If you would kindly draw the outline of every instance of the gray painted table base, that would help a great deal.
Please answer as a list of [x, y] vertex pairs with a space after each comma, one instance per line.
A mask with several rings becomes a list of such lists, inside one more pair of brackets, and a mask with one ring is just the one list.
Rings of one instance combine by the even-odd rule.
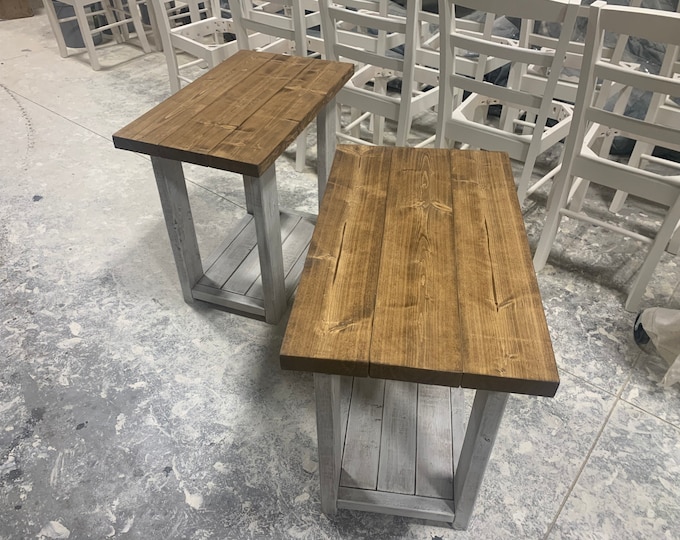
[[[279, 211], [274, 164], [259, 177], [243, 175], [246, 198], [247, 215], [206, 261], [202, 264], [181, 162], [151, 155], [152, 163], [168, 233], [185, 302], [200, 300], [230, 311], [260, 319], [273, 324], [281, 319], [298, 282], [313, 229], [314, 216]], [[317, 152], [319, 201], [323, 195], [335, 152], [335, 131], [336, 105], [334, 99], [322, 109], [317, 118]]]
[[[457, 530], [467, 528], [495, 440], [508, 397], [508, 393], [477, 390], [466, 430], [462, 430], [463, 396], [461, 388], [434, 387], [412, 383], [345, 377], [314, 373], [315, 386], [321, 503], [323, 512], [331, 516], [339, 509], [370, 511], [452, 523]], [[423, 408], [424, 394], [429, 400], [431, 388], [440, 394], [428, 408]], [[401, 385], [398, 392], [391, 394], [378, 388], [388, 384]], [[373, 390], [366, 391], [366, 384], [373, 385]]]

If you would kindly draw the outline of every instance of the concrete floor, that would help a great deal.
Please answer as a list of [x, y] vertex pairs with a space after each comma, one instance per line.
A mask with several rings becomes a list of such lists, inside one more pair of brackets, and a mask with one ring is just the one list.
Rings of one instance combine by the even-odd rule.
[[[0, 538], [136, 538], [140, 539], [345, 538], [351, 539], [680, 538], [680, 387], [659, 387], [666, 365], [658, 356], [638, 350], [630, 335], [633, 316], [622, 307], [630, 280], [641, 261], [641, 246], [584, 225], [566, 222], [547, 268], [538, 275], [563, 382], [555, 398], [511, 397], [469, 530], [462, 533], [432, 522], [344, 511], [331, 519], [320, 513], [312, 377], [279, 370], [278, 351], [284, 329], [182, 302], [149, 159], [113, 148], [110, 135], [170, 94], [163, 55], [144, 55], [130, 46], [107, 47], [101, 58], [106, 69], [92, 72], [83, 54], [61, 59], [42, 8], [33, 18], [0, 22], [0, 335]], [[206, 255], [244, 210], [239, 177], [189, 167], [190, 190], [202, 251]], [[316, 209], [315, 177], [311, 168], [300, 174], [292, 171], [290, 151], [279, 163], [281, 206], [311, 211]], [[643, 305], [680, 307], [678, 260], [665, 255], [647, 291]], [[537, 194], [524, 211], [532, 246], [542, 223], [546, 194]], [[632, 206], [626, 216], [644, 228], [658, 216], [657, 209]]]

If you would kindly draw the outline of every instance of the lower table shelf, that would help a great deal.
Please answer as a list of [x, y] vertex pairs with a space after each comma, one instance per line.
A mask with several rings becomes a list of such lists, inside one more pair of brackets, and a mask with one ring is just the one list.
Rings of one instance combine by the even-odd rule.
[[337, 504], [338, 508], [378, 512], [450, 522], [454, 521], [454, 462], [459, 453], [456, 449], [462, 442], [453, 439], [454, 404], [449, 387], [433, 386], [389, 380], [355, 378], [345, 380], [342, 385], [351, 385], [351, 393], [347, 388], [343, 394], [342, 410], [348, 421], [343, 422], [341, 439], [344, 443]]
[[[193, 298], [257, 318], [264, 319], [264, 308], [262, 284], [254, 218], [248, 214], [237, 223], [230, 234], [203, 264], [205, 274], [192, 289]], [[285, 284], [287, 299], [291, 298], [297, 286], [303, 267], [314, 227], [315, 216], [283, 211], [280, 215]]]

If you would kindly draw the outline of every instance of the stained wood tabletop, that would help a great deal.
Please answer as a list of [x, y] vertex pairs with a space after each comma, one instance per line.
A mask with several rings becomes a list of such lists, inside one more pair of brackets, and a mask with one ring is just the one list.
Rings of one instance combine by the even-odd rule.
[[286, 369], [397, 380], [498, 391], [553, 396], [559, 386], [559, 377], [508, 157], [498, 152], [372, 147], [340, 145], [337, 152], [281, 350], [281, 366]]
[[353, 71], [352, 64], [260, 52], [240, 51], [113, 135], [114, 147], [155, 156], [207, 166], [253, 176], [261, 176], [336, 94], [350, 77]]

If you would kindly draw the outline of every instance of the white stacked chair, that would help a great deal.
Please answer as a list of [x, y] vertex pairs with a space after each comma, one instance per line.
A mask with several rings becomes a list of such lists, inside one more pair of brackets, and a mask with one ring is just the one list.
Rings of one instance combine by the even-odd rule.
[[[321, 20], [317, 0], [271, 0], [267, 1], [249, 0], [231, 0], [232, 9], [238, 24], [237, 30], [242, 48], [302, 56], [317, 55], [321, 56], [324, 48], [320, 33]], [[274, 38], [269, 44], [263, 44], [252, 40], [252, 34], [264, 34]], [[316, 33], [311, 30], [317, 28]]]
[[[303, 56], [321, 56], [324, 48], [320, 35], [321, 18], [317, 0], [231, 0], [230, 4], [235, 23], [235, 29], [240, 48], [245, 49]], [[296, 170], [303, 171], [306, 161], [308, 129], [306, 129], [296, 140]]]
[[[602, 1], [591, 5], [582, 75], [578, 90], [572, 129], [566, 141], [562, 169], [552, 185], [546, 221], [533, 260], [537, 271], [544, 267], [556, 237], [562, 217], [566, 216], [603, 227], [607, 230], [633, 238], [650, 246], [632, 285], [625, 304], [627, 311], [637, 310], [652, 274], [680, 219], [680, 164], [654, 158], [655, 171], [648, 170], [649, 160], [634, 160], [624, 163], [602, 154], [598, 148], [607, 134], [616, 133], [637, 141], [678, 151], [680, 147], [680, 125], [670, 126], [655, 122], [654, 116], [640, 120], [625, 116], [621, 106], [607, 111], [605, 106], [611, 93], [605, 88], [618, 88], [619, 96], [628, 96], [633, 88], [652, 93], [652, 101], [663, 102], [668, 96], [680, 96], [680, 80], [668, 74], [653, 75], [626, 64], [605, 59], [602, 54], [605, 32], [612, 32], [618, 35], [632, 36], [667, 45], [666, 54], [673, 56], [675, 47], [680, 45], [680, 14], [632, 7], [606, 6]], [[576, 211], [568, 208], [569, 194], [575, 178], [582, 178], [592, 183], [622, 191], [658, 204], [667, 211], [655, 235], [648, 237], [598, 216]]]
[[[571, 38], [579, 7], [577, 0], [440, 0], [441, 40], [440, 94], [437, 133], [437, 147], [452, 147], [457, 142], [478, 148], [508, 152], [511, 158], [525, 163], [523, 171], [518, 180], [518, 196], [522, 202], [526, 196], [538, 156], [566, 137], [571, 122], [572, 106], [554, 98], [571, 44]], [[486, 14], [486, 24], [490, 25], [500, 15], [519, 18], [523, 21], [518, 43], [509, 43], [494, 36], [470, 34], [453, 15], [457, 5], [479, 10]], [[561, 24], [560, 37], [553, 43], [554, 48], [538, 49], [532, 40], [534, 20]], [[489, 57], [497, 62], [502, 58], [511, 65], [506, 87], [483, 81]], [[479, 54], [473, 77], [462, 75], [458, 66], [461, 57], [455, 53], [459, 48]], [[529, 85], [524, 82], [527, 71], [538, 67], [547, 74], [542, 83]], [[502, 106], [499, 125], [493, 125], [486, 119], [490, 105]], [[463, 102], [455, 98], [462, 89], [471, 93]], [[548, 120], [555, 122], [549, 128]]]
[[[645, 120], [654, 123], [658, 123], [676, 128], [680, 128], [680, 104], [666, 96], [655, 94], [651, 99]], [[680, 68], [679, 47], [670, 45], [667, 49], [660, 71], [663, 75], [680, 78]], [[637, 141], [632, 151], [629, 163], [637, 163], [643, 159], [654, 159], [652, 155], [654, 148], [650, 143], [643, 141]], [[620, 211], [626, 200], [627, 194], [622, 191], [617, 191], [610, 206], [612, 212]], [[676, 9], [680, 10], [680, 3]]]
[[173, 0], [152, 0], [156, 20], [159, 27], [168, 70], [171, 90], [173, 94], [181, 88], [183, 83], [188, 83], [196, 78], [197, 68], [212, 68], [234, 54], [239, 49], [236, 39], [225, 40], [225, 34], [236, 34], [235, 26], [232, 17], [224, 17], [218, 0], [184, 0], [180, 2]]
[[[416, 53], [419, 46], [417, 27], [419, 2], [408, 2], [406, 17], [388, 12], [389, 3], [385, 0], [320, 0], [322, 19], [322, 29], [327, 59], [353, 62], [356, 66], [355, 75], [340, 92], [336, 98], [339, 105], [351, 109], [350, 121], [343, 124], [338, 132], [338, 140], [360, 144], [383, 144], [385, 140], [385, 118], [397, 124], [394, 139], [397, 146], [407, 146], [413, 118], [437, 105], [437, 69], [417, 64]], [[368, 117], [371, 134], [362, 136], [361, 126]], [[399, 80], [401, 85], [400, 91], [388, 89], [389, 82]], [[403, 56], [393, 51], [403, 45]]]
[[[76, 16], [59, 19], [52, 0], [42, 0], [52, 31], [55, 36], [60, 54], [64, 58], [69, 56], [68, 48], [62, 30], [60, 23], [76, 20], [93, 71], [101, 69], [94, 38], [98, 33], [110, 30], [116, 42], [121, 43], [130, 41], [130, 33], [127, 25], [132, 25], [138, 41], [144, 53], [150, 53], [151, 49], [146, 36], [138, 3], [132, 0], [128, 4], [124, 4], [119, 0], [59, 0], [63, 3], [73, 7]], [[95, 24], [95, 18], [102, 18], [106, 23], [99, 25]]]

